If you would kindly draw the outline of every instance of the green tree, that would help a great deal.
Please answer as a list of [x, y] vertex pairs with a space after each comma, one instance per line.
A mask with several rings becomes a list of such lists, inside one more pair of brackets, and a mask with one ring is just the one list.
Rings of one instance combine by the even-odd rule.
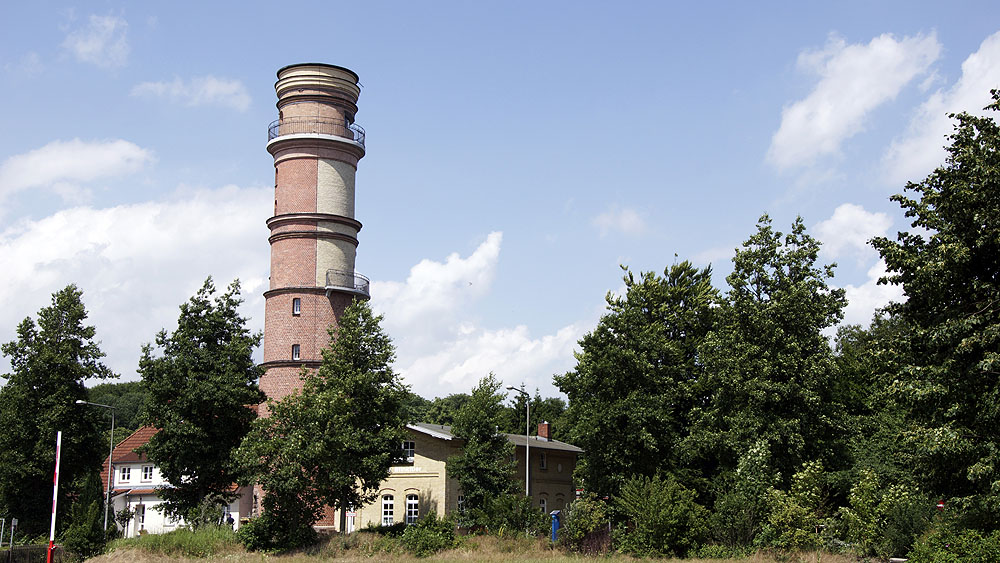
[[[388, 478], [391, 465], [399, 460], [401, 443], [405, 436], [407, 389], [393, 370], [394, 346], [380, 326], [382, 316], [374, 316], [367, 302], [356, 301], [345, 309], [337, 328], [330, 328], [330, 347], [323, 350], [323, 362], [317, 371], [303, 370], [304, 389], [277, 402], [268, 402], [270, 417], [258, 419], [236, 454], [247, 471], [247, 482], [258, 482], [266, 492], [263, 502], [266, 517], [274, 524], [275, 535], [296, 538], [317, 520], [324, 505], [341, 509], [341, 529], [345, 528], [346, 508], [361, 506], [374, 500], [381, 482]], [[279, 537], [274, 539], [275, 545], [288, 544]]]
[[425, 413], [425, 418], [422, 422], [445, 425], [453, 425], [458, 411], [469, 401], [469, 395], [465, 393], [451, 394], [443, 398], [437, 397], [432, 401]]
[[691, 423], [689, 412], [702, 403], [704, 371], [698, 356], [698, 348], [712, 326], [719, 293], [712, 286], [710, 268], [699, 269], [686, 261], [667, 267], [662, 278], [651, 272], [642, 273], [638, 280], [624, 267], [625, 296], [607, 295], [608, 310], [594, 330], [583, 337], [575, 371], [554, 377], [555, 383], [569, 398], [566, 420], [571, 427], [570, 441], [586, 451], [577, 471], [587, 489], [602, 495], [615, 495], [625, 480], [635, 476], [651, 477], [661, 471], [680, 474], [688, 467], [681, 447], [688, 434]]
[[833, 266], [816, 266], [819, 243], [806, 233], [801, 218], [796, 219], [788, 236], [773, 229], [767, 214], [758, 221], [757, 230], [733, 257], [734, 271], [726, 278], [731, 288], [719, 313], [718, 324], [706, 338], [699, 355], [706, 368], [705, 384], [712, 394], [709, 403], [695, 408], [696, 427], [690, 438], [691, 450], [718, 464], [720, 471], [733, 471], [741, 454], [762, 439], [771, 451], [772, 464], [786, 484], [794, 471], [807, 460], [822, 460], [827, 467], [843, 463], [843, 451], [838, 451], [837, 434], [842, 429], [831, 388], [835, 372], [832, 351], [821, 331], [839, 322], [845, 302], [843, 290], [829, 287], [826, 280], [833, 276]]
[[177, 329], [172, 333], [159, 331], [155, 340], [156, 348], [148, 344], [143, 347], [138, 369], [148, 393], [144, 409], [146, 423], [160, 429], [143, 449], [171, 486], [160, 491], [168, 512], [186, 517], [209, 495], [233, 498], [231, 486], [239, 477], [231, 454], [247, 432], [256, 415], [252, 407], [265, 399], [257, 384], [259, 371], [252, 358], [253, 348], [259, 344], [262, 335], [250, 331], [237, 309], [241, 303], [239, 281], [234, 281], [223, 294], [217, 295], [212, 279], [208, 278], [195, 296], [181, 306]]
[[28, 317], [17, 326], [17, 340], [1, 345], [2, 354], [10, 358], [11, 372], [3, 376], [9, 381], [0, 390], [0, 486], [0, 509], [19, 520], [19, 530], [32, 536], [43, 533], [48, 529], [52, 495], [52, 481], [57, 431], [62, 431], [59, 511], [64, 516], [72, 504], [68, 500], [76, 495], [88, 474], [99, 471], [106, 452], [107, 443], [101, 441], [102, 413], [74, 402], [87, 399], [85, 380], [107, 378], [115, 376], [100, 360], [104, 355], [95, 340], [96, 328], [86, 325], [87, 313], [81, 298], [83, 293], [74, 284], [52, 294], [51, 305], [40, 310], [37, 324]]
[[512, 460], [515, 448], [498, 429], [503, 417], [503, 395], [500, 391], [502, 383], [491, 374], [481, 380], [473, 390], [469, 399], [456, 413], [452, 433], [463, 442], [462, 452], [449, 458], [447, 462], [447, 473], [459, 481], [467, 509], [473, 510], [485, 508], [488, 500], [510, 492], [514, 483], [513, 476], [514, 464]]
[[116, 383], [104, 383], [88, 388], [89, 401], [115, 407], [116, 427], [120, 427], [134, 431], [141, 425], [142, 415], [142, 409], [148, 393], [142, 380]]
[[[883, 237], [872, 240], [886, 262], [889, 275], [881, 281], [902, 286], [906, 301], [892, 306], [891, 313], [902, 316], [911, 327], [902, 343], [912, 351], [912, 359], [897, 372], [898, 382], [892, 389], [895, 402], [905, 410], [913, 425], [904, 435], [925, 491], [956, 500], [951, 504], [981, 511], [988, 527], [1000, 526], [1000, 383], [1000, 249], [1000, 127], [994, 119], [962, 113], [950, 115], [956, 121], [944, 163], [919, 183], [909, 182], [904, 189], [917, 197], [898, 194], [892, 197], [912, 220], [912, 231], [899, 233], [896, 241]], [[1000, 91], [993, 90], [989, 111], [1000, 111]]]
[[689, 551], [697, 547], [708, 536], [707, 511], [696, 502], [696, 493], [682, 486], [673, 476], [669, 474], [665, 476], [657, 475], [653, 477], [637, 476], [629, 478], [622, 487], [618, 496], [614, 500], [614, 507], [624, 520], [623, 526], [619, 527], [615, 534], [616, 544], [621, 551], [641, 556], [657, 555], [685, 557]]

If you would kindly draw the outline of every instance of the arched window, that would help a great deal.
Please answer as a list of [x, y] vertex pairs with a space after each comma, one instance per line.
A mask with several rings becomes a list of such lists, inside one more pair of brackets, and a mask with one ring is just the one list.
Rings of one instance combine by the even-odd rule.
[[416, 522], [419, 517], [418, 495], [414, 494], [408, 494], [406, 497], [406, 524], [412, 524]]
[[394, 507], [394, 499], [393, 495], [382, 495], [382, 525], [393, 525]]

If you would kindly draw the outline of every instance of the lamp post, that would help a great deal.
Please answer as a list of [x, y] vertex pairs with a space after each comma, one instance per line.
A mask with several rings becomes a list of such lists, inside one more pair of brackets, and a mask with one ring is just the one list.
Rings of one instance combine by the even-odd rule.
[[530, 395], [524, 390], [511, 386], [506, 388], [517, 393], [524, 397], [526, 405], [526, 427], [525, 458], [525, 495], [530, 497], [530, 461], [529, 450], [530, 446], [529, 442], [530, 436]]
[[108, 474], [107, 491], [105, 501], [104, 526], [104, 530], [107, 531], [108, 523], [108, 515], [111, 498], [111, 490], [113, 470], [112, 459], [114, 444], [115, 412], [115, 407], [108, 405], [94, 403], [82, 400], [76, 400], [75, 404], [83, 404], [110, 409], [112, 418], [110, 444], [108, 462]]

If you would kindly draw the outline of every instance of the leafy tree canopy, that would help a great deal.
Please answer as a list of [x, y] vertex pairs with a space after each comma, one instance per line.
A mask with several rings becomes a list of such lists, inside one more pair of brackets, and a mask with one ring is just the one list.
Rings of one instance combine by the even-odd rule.
[[139, 370], [148, 393], [144, 408], [145, 423], [160, 429], [143, 449], [172, 486], [161, 491], [166, 510], [186, 517], [208, 495], [232, 496], [230, 489], [238, 477], [231, 455], [249, 429], [256, 416], [253, 406], [265, 399], [257, 384], [259, 371], [252, 358], [253, 348], [259, 344], [262, 335], [250, 332], [237, 309], [241, 303], [239, 281], [234, 281], [224, 293], [217, 295], [212, 279], [208, 278], [195, 296], [181, 306], [177, 329], [172, 334], [162, 331], [157, 334], [154, 347], [148, 344], [143, 347]]
[[831, 391], [831, 381], [835, 372], [832, 351], [821, 331], [839, 322], [845, 302], [844, 290], [828, 287], [827, 280], [833, 276], [833, 266], [817, 266], [819, 243], [806, 233], [803, 221], [798, 217], [787, 235], [774, 230], [767, 214], [758, 221], [757, 230], [737, 251], [733, 260], [734, 270], [727, 278], [730, 287], [717, 324], [700, 349], [700, 359], [704, 362], [711, 399], [704, 408], [696, 408], [697, 426], [691, 437], [691, 449], [715, 459], [721, 471], [734, 470], [740, 454], [762, 439], [771, 450], [774, 466], [786, 482], [802, 463], [822, 456], [831, 457], [830, 467], [844, 462], [834, 440], [841, 427]]
[[626, 480], [635, 476], [653, 477], [658, 471], [678, 471], [683, 463], [681, 446], [691, 427], [690, 412], [699, 403], [700, 387], [705, 374], [698, 358], [698, 348], [712, 326], [719, 293], [712, 287], [710, 268], [698, 269], [686, 261], [667, 267], [662, 277], [651, 272], [641, 273], [638, 279], [625, 268], [625, 296], [607, 295], [608, 309], [595, 330], [583, 337], [575, 371], [555, 377], [555, 384], [570, 398], [566, 418], [571, 428], [570, 441], [587, 451], [577, 470], [587, 489], [602, 495], [614, 495]]
[[106, 452], [106, 443], [101, 441], [104, 414], [92, 407], [74, 404], [78, 400], [88, 400], [85, 380], [109, 378], [115, 375], [100, 361], [104, 355], [95, 340], [96, 328], [86, 325], [87, 313], [82, 300], [82, 291], [72, 284], [52, 295], [51, 305], [40, 310], [37, 324], [28, 317], [17, 326], [17, 340], [1, 345], [2, 354], [10, 358], [12, 371], [4, 376], [9, 380], [0, 390], [0, 467], [0, 509], [19, 519], [21, 531], [33, 535], [47, 531], [50, 514], [52, 493], [52, 475], [57, 431], [63, 431], [61, 455], [60, 513], [66, 513], [70, 506], [68, 499], [75, 496], [88, 474], [99, 471]]
[[[924, 487], [933, 494], [956, 498], [960, 504], [985, 508], [996, 526], [1000, 507], [1000, 299], [1000, 127], [994, 119], [962, 113], [950, 115], [956, 121], [944, 163], [919, 183], [907, 183], [905, 190], [916, 197], [900, 194], [892, 197], [912, 220], [912, 231], [900, 233], [894, 242], [883, 236], [872, 241], [886, 262], [889, 275], [882, 281], [902, 286], [907, 301], [894, 305], [889, 311], [902, 316], [911, 327], [902, 342], [912, 353], [911, 360], [900, 368], [892, 395], [915, 425], [905, 434]], [[988, 110], [1000, 111], [1000, 91], [994, 90]]]
[[246, 480], [258, 482], [265, 489], [264, 507], [271, 517], [294, 518], [300, 528], [314, 524], [324, 504], [343, 509], [373, 501], [381, 482], [388, 477], [391, 465], [399, 459], [407, 418], [405, 409], [408, 391], [392, 368], [395, 348], [380, 326], [382, 316], [374, 316], [367, 302], [356, 301], [346, 308], [337, 328], [330, 328], [330, 347], [323, 350], [323, 362], [317, 371], [303, 370], [304, 387], [301, 392], [290, 395], [278, 402], [268, 402], [270, 417], [258, 419], [237, 453], [240, 463], [248, 469]]
[[456, 413], [452, 433], [464, 442], [461, 453], [450, 457], [447, 462], [447, 473], [458, 480], [468, 509], [480, 509], [485, 507], [487, 500], [511, 492], [514, 483], [513, 474], [514, 464], [511, 459], [515, 448], [497, 428], [502, 421], [504, 395], [501, 391], [502, 383], [491, 374], [481, 380], [473, 390], [468, 400]]

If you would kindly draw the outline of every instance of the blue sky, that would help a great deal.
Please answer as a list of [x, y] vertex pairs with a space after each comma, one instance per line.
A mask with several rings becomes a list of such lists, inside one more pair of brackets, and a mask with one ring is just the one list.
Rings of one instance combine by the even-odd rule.
[[863, 322], [899, 290], [874, 285], [881, 267], [866, 239], [908, 228], [889, 196], [941, 163], [948, 111], [980, 111], [1000, 82], [1000, 26], [995, 2], [666, 3], [510, 2], [501, 3], [305, 2], [293, 3], [100, 2], [4, 3], [0, 10], [0, 98], [6, 110], [0, 149], [0, 341], [11, 341], [17, 322], [47, 304], [50, 294], [72, 282], [80, 286], [111, 368], [133, 380], [141, 345], [176, 322], [177, 308], [211, 274], [221, 286], [238, 276], [245, 288], [245, 315], [260, 330], [268, 269], [267, 219], [271, 211], [273, 162], [264, 149], [267, 125], [275, 118], [275, 70], [290, 63], [319, 61], [345, 66], [359, 73], [363, 87], [357, 120], [367, 131], [367, 150], [357, 177], [357, 217], [363, 223], [356, 269], [373, 280], [372, 301], [398, 347], [397, 368], [418, 393], [430, 397], [468, 390], [486, 373], [554, 395], [551, 375], [573, 368], [577, 340], [597, 324], [607, 292], [622, 289], [620, 265], [660, 272], [677, 259], [712, 266], [722, 288], [730, 258], [765, 211], [785, 230], [798, 214], [824, 244], [823, 261], [839, 263], [833, 284], [848, 289], [847, 322]]

